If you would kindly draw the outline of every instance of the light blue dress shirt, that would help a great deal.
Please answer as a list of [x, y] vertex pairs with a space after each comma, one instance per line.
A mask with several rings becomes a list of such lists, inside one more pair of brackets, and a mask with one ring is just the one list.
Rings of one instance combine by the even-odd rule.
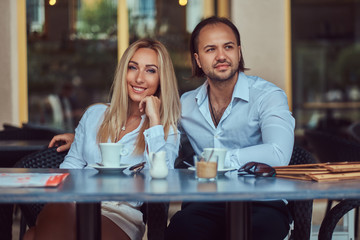
[[[84, 114], [77, 127], [75, 130], [75, 138], [67, 155], [64, 161], [60, 166], [60, 168], [89, 168], [89, 164], [93, 164], [101, 162], [101, 155], [99, 146], [96, 141], [97, 132], [103, 120], [105, 111], [108, 106], [104, 104], [99, 104], [89, 107], [88, 109]], [[145, 141], [145, 148], [151, 152], [166, 151], [167, 164], [170, 169], [174, 168], [174, 162], [178, 154], [180, 139], [180, 133], [172, 128], [171, 127], [166, 141], [164, 137], [164, 130], [162, 125], [159, 125], [149, 128], [144, 131]], [[142, 115], [141, 122], [137, 128], [123, 137], [117, 142], [124, 145], [127, 150], [127, 155], [121, 157], [121, 164], [135, 164], [146, 160], [145, 168], [149, 168], [149, 161], [147, 151], [146, 151], [141, 155], [134, 155], [135, 143], [141, 127], [145, 119], [145, 115]]]
[[231, 101], [224, 113], [217, 127], [215, 127], [211, 117], [207, 92], [208, 83], [207, 81], [201, 86], [195, 90], [184, 93], [181, 98], [182, 112], [181, 125], [191, 144], [196, 154], [200, 154], [204, 148], [208, 147], [225, 148], [228, 150], [225, 161], [225, 166], [238, 168], [248, 162], [253, 161], [266, 163], [272, 166], [277, 166], [288, 165], [293, 150], [295, 121], [289, 109], [286, 95], [283, 90], [273, 84], [258, 77], [246, 75], [240, 71], [233, 93]]

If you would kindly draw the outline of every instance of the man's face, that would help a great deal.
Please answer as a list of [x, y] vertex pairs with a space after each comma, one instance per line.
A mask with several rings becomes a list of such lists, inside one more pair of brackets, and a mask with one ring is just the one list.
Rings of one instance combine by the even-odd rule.
[[205, 26], [200, 32], [198, 38], [198, 53], [193, 54], [196, 60], [199, 67], [200, 67], [210, 80], [215, 81], [222, 82], [230, 80], [236, 80], [233, 78], [237, 78], [239, 63], [241, 55], [240, 54], [240, 46], [237, 46], [237, 43], [235, 35], [229, 26], [219, 22], [218, 24]]

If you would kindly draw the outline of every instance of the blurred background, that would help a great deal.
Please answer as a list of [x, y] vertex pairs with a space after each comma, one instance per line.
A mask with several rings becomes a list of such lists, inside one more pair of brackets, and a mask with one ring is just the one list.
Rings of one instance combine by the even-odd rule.
[[240, 30], [245, 64], [250, 70], [247, 74], [260, 76], [276, 84], [286, 91], [291, 109], [296, 119], [296, 129], [297, 141], [303, 142], [305, 129], [322, 128], [342, 128], [359, 120], [360, 112], [360, 0], [354, 0], [231, 0], [15, 0], [2, 0], [0, 4], [1, 17], [0, 26], [2, 43], [0, 47], [0, 71], [2, 75], [0, 79], [0, 124], [43, 126], [64, 131], [73, 131], [86, 108], [93, 103], [109, 101], [108, 95], [116, 65], [119, 58], [128, 45], [142, 37], [150, 37], [158, 39], [166, 45], [172, 57], [181, 94], [200, 85], [204, 79], [190, 79], [191, 68], [188, 50], [189, 36], [195, 25], [205, 17], [216, 15], [230, 18]]
[[[256, 75], [276, 84], [286, 92], [290, 108], [296, 120], [295, 143], [312, 152], [319, 162], [359, 161], [360, 153], [360, 0], [133, 0], [0, 0], [0, 126], [1, 140], [42, 140], [41, 146], [47, 144], [54, 134], [62, 132], [73, 132], [86, 108], [93, 103], [108, 102], [110, 88], [117, 63], [124, 50], [133, 42], [140, 38], [149, 37], [160, 40], [168, 49], [172, 58], [181, 94], [202, 84], [205, 79], [190, 79], [191, 71], [190, 56], [188, 52], [189, 38], [194, 27], [202, 19], [214, 15], [230, 18], [238, 28], [241, 34], [242, 48], [248, 75]], [[10, 150], [9, 156], [13, 157], [12, 163], [29, 153]], [[317, 206], [314, 210], [315, 222], [321, 222], [324, 213], [319, 214]], [[332, 204], [322, 199], [323, 213]], [[356, 231], [352, 230], [352, 237], [347, 239], [359, 239], [356, 222]], [[317, 229], [311, 239], [317, 239]]]

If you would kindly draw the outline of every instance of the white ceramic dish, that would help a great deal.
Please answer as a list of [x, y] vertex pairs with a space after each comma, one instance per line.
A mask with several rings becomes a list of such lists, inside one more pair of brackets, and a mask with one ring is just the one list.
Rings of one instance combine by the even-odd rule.
[[99, 171], [121, 171], [130, 166], [129, 164], [120, 165], [119, 167], [110, 167], [102, 166], [95, 164], [89, 164], [89, 166], [94, 168], [98, 170]]
[[[235, 168], [225, 168], [223, 169], [218, 169], [218, 173], [221, 174], [229, 171], [238, 170]], [[188, 170], [195, 171], [196, 171], [195, 167], [189, 167]]]

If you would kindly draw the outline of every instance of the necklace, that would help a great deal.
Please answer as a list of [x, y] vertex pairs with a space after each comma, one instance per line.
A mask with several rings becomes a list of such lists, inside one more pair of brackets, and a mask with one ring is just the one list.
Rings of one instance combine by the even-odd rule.
[[208, 89], [208, 95], [209, 101], [211, 112], [215, 125], [216, 128], [218, 124], [218, 122], [216, 118], [214, 113], [213, 108], [210, 97], [210, 92]]
[[[140, 118], [141, 120], [141, 117], [136, 117], [131, 120], [133, 121], [130, 121], [128, 125], [130, 125], [134, 122]], [[125, 127], [127, 123], [127, 120], [124, 125], [121, 127], [121, 131], [125, 131], [126, 129], [126, 127]]]

